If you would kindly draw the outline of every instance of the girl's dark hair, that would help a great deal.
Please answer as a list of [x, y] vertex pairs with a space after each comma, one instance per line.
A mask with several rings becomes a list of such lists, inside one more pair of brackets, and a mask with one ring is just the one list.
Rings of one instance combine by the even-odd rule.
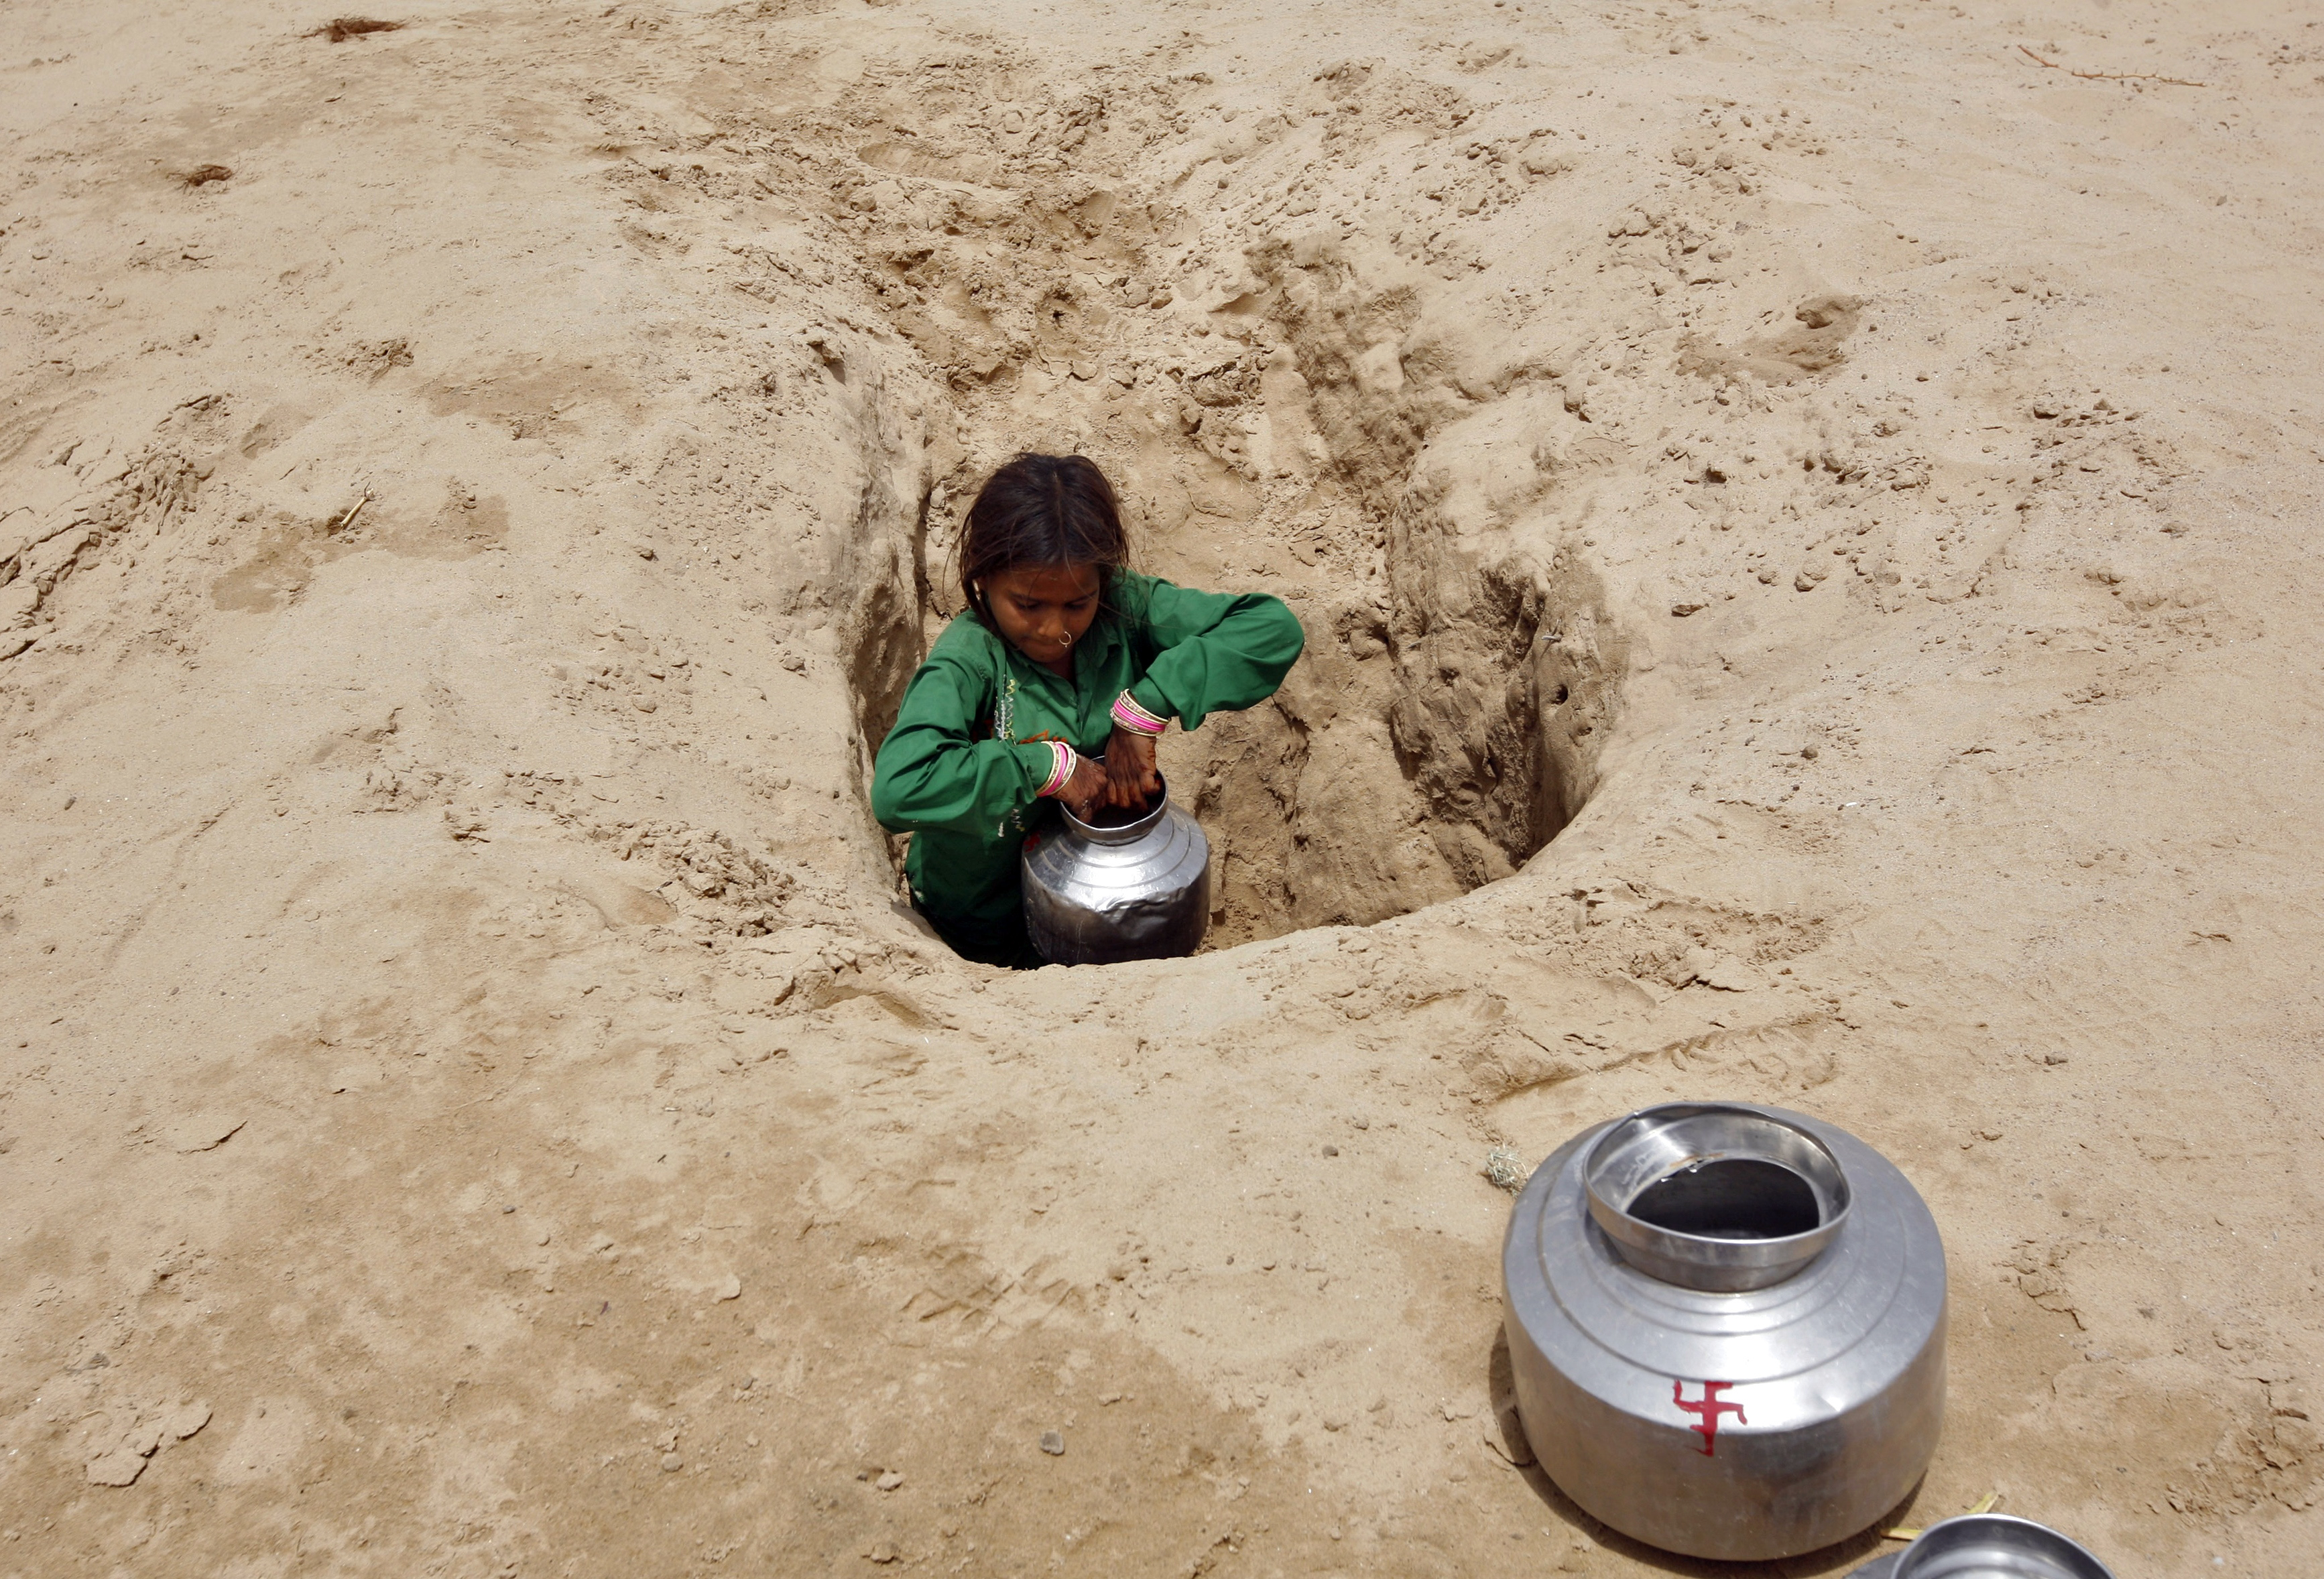
[[959, 549], [961, 585], [965, 603], [990, 625], [992, 621], [978, 584], [994, 574], [1019, 566], [1100, 566], [1102, 603], [1111, 606], [1113, 573], [1128, 566], [1130, 555], [1114, 491], [1097, 464], [1084, 456], [1021, 454], [998, 469], [985, 483], [967, 513]]

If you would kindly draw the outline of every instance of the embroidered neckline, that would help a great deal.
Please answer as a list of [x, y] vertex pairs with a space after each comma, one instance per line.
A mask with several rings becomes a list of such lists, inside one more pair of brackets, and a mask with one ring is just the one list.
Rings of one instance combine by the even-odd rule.
[[1014, 675], [1004, 672], [995, 705], [994, 722], [996, 739], [1015, 744], [1013, 706], [1018, 686]]

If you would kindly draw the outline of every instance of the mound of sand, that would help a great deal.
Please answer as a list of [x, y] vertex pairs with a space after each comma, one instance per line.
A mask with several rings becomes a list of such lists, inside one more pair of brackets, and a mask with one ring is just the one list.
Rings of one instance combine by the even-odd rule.
[[[1935, 1208], [1952, 1257], [1951, 1411], [1913, 1523], [1981, 1497], [2072, 1530], [2132, 1578], [2310, 1572], [2317, 1485], [2317, 805], [2311, 252], [2324, 39], [2294, 6], [1555, 5], [864, 5], [853, 0], [397, 11], [392, 31], [237, 1], [164, 18], [111, 1], [10, 12], [0, 105], [17, 172], [0, 232], [0, 1573], [973, 1573], [1649, 1572], [1662, 1560], [1592, 1524], [1533, 1471], [1499, 1382], [1496, 1145], [1536, 1160], [1583, 1125], [1672, 1094], [1771, 1100], [1835, 1118], [1899, 1161]], [[1219, 852], [1213, 949], [1188, 961], [1008, 976], [954, 960], [899, 903], [893, 849], [865, 810], [870, 757], [951, 592], [958, 518], [983, 472], [1024, 446], [1096, 455], [1130, 500], [1148, 569], [1288, 600], [1310, 652], [1277, 701], [1164, 746]], [[1872, 1536], [1782, 1571], [1841, 1573], [1881, 1547]]]

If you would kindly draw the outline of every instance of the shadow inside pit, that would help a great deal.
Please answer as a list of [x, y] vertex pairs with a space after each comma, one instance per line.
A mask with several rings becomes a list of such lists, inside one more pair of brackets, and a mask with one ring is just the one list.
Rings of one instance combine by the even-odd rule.
[[1907, 1521], [1925, 1483], [1917, 1483], [1904, 1501], [1862, 1532], [1817, 1550], [1790, 1557], [1754, 1561], [1726, 1561], [1697, 1557], [1662, 1550], [1607, 1526], [1581, 1508], [1544, 1473], [1530, 1446], [1516, 1402], [1513, 1367], [1506, 1333], [1497, 1328], [1486, 1364], [1496, 1438], [1488, 1444], [1522, 1478], [1547, 1512], [1591, 1543], [1640, 1565], [1674, 1574], [1716, 1576], [1766, 1575], [1771, 1579], [1804, 1579], [1822, 1575], [1847, 1575], [1881, 1555], [1902, 1549], [1898, 1543], [1885, 1539], [1879, 1532]]
[[[829, 333], [812, 342], [822, 365], [797, 372], [853, 422], [865, 483], [851, 529], [835, 536], [826, 586], [847, 589], [837, 643], [853, 707], [862, 795], [913, 671], [960, 605], [952, 587], [970, 509], [993, 462], [1023, 447], [1084, 450], [1114, 483], [1141, 566], [1181, 584], [1221, 592], [1276, 591], [1302, 620], [1305, 651], [1274, 695], [1163, 737], [1157, 749], [1213, 849], [1207, 950], [1321, 927], [1372, 926], [1511, 877], [1561, 833], [1597, 787], [1597, 765], [1616, 720], [1628, 652], [1594, 570], [1548, 528], [1479, 536], [1438, 510], [1443, 480], [1414, 473], [1429, 416], [1417, 406], [1317, 418], [1305, 390], [1310, 374], [1345, 394], [1358, 345], [1270, 286], [1192, 336], [1175, 317], [1122, 311], [1152, 300], [1148, 252], [1161, 256], [1176, 199], [1109, 192], [1094, 209], [1000, 204], [969, 212], [929, 191], [912, 200], [943, 204], [942, 224], [900, 202], [853, 211], [833, 242], [853, 249], [897, 335], [881, 344]], [[994, 158], [993, 175], [1033, 202], [1048, 189], [965, 119], [947, 133]], [[790, 178], [775, 168], [761, 183], [771, 193]], [[995, 327], [1030, 323], [1029, 338]]]

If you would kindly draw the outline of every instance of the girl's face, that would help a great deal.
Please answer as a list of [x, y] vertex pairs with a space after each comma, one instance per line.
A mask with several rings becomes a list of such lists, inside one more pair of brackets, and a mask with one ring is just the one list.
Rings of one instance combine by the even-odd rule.
[[982, 585], [986, 607], [1003, 637], [1028, 657], [1062, 674], [1068, 673], [1071, 653], [1091, 628], [1097, 615], [1102, 587], [1101, 569], [1094, 565], [1016, 566], [988, 577]]

